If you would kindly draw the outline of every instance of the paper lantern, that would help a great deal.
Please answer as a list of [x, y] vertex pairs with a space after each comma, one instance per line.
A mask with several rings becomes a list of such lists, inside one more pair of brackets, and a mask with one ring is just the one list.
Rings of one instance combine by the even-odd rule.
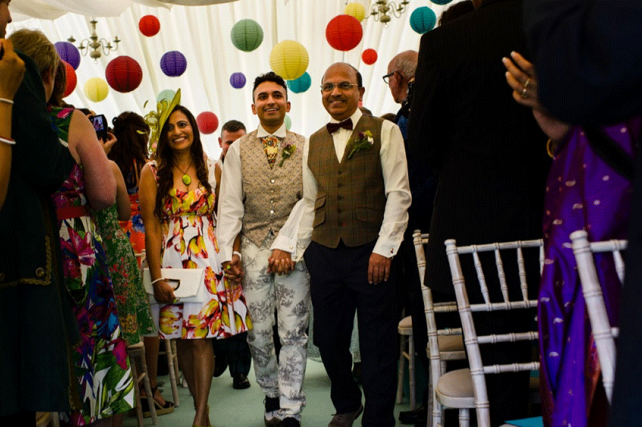
[[174, 90], [169, 89], [165, 89], [158, 94], [157, 98], [157, 102], [161, 102], [162, 100], [166, 100], [169, 102], [173, 99], [176, 93]]
[[302, 76], [307, 69], [309, 62], [308, 52], [303, 45], [295, 41], [289, 40], [285, 40], [275, 45], [270, 54], [270, 65], [272, 70], [286, 80], [294, 80]]
[[90, 100], [94, 102], [100, 102], [104, 100], [107, 96], [109, 92], [109, 87], [106, 81], [99, 77], [95, 77], [88, 79], [84, 86], [84, 93], [86, 97]]
[[110, 87], [119, 92], [124, 93], [130, 92], [136, 89], [142, 81], [143, 73], [141, 68], [137, 61], [130, 57], [124, 55], [115, 58], [108, 63], [105, 73], [106, 79], [110, 86]]
[[234, 46], [242, 51], [249, 52], [254, 50], [259, 47], [263, 39], [263, 31], [261, 26], [255, 21], [251, 19], [243, 19], [235, 24], [232, 28], [231, 33], [231, 39]]
[[348, 51], [356, 47], [361, 41], [363, 34], [363, 30], [359, 21], [351, 15], [338, 15], [329, 22], [326, 28], [326, 38], [328, 42], [334, 49], [342, 51]]
[[169, 51], [162, 56], [160, 61], [160, 65], [161, 69], [167, 76], [172, 77], [176, 77], [181, 75], [185, 72], [187, 64], [186, 58], [181, 52], [177, 51]]
[[54, 45], [59, 55], [62, 60], [68, 63], [75, 69], [77, 69], [80, 63], [80, 54], [78, 50], [72, 43], [64, 41], [55, 43]]
[[289, 115], [287, 113], [284, 120], [284, 122], [286, 126], [286, 130], [290, 130], [292, 125], [292, 121]]
[[203, 112], [198, 115], [196, 119], [199, 131], [204, 134], [212, 134], [217, 130], [219, 123], [218, 117], [212, 112]]
[[362, 60], [365, 64], [370, 65], [374, 64], [377, 60], [378, 56], [377, 52], [373, 49], [367, 49], [363, 51], [362, 56]]
[[347, 4], [344, 10], [344, 14], [349, 15], [355, 18], [361, 23], [365, 18], [366, 14], [364, 6], [359, 3], [353, 2]]
[[445, 5], [451, 2], [453, 0], [431, 0], [432, 2], [433, 3], [439, 5]]
[[65, 66], [66, 80], [66, 86], [64, 94], [63, 93], [63, 98], [68, 96], [74, 91], [77, 84], [77, 77], [74, 68], [70, 64], [63, 60]]
[[413, 11], [410, 17], [410, 24], [412, 29], [419, 34], [423, 34], [433, 29], [436, 23], [436, 16], [434, 12], [427, 6], [423, 6], [418, 8]]
[[139, 30], [144, 36], [151, 37], [155, 35], [159, 32], [160, 28], [160, 22], [156, 16], [150, 15], [146, 15], [141, 18], [139, 22]]
[[294, 93], [302, 93], [306, 91], [310, 88], [312, 81], [310, 76], [306, 71], [302, 76], [297, 79], [293, 80], [289, 80], [287, 83], [289, 89]]
[[234, 72], [230, 77], [230, 82], [231, 86], [237, 89], [243, 88], [245, 86], [246, 82], [246, 78], [244, 74], [240, 72]]

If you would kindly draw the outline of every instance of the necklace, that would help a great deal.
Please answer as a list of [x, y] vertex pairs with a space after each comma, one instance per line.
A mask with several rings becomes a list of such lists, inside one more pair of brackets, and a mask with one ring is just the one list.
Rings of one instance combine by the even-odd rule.
[[189, 165], [186, 171], [184, 171], [178, 166], [178, 162], [176, 165], [179, 170], [183, 173], [182, 180], [183, 183], [187, 186], [188, 186], [191, 184], [192, 180], [190, 176], [187, 173], [191, 167], [193, 162], [193, 160], [192, 160]]

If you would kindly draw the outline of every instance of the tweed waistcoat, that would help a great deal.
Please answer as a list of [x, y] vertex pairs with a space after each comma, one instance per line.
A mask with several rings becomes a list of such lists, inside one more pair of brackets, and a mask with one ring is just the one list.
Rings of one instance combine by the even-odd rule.
[[[255, 130], [239, 139], [242, 174], [242, 181], [244, 208], [241, 233], [253, 243], [259, 247], [271, 231], [276, 236], [286, 221], [293, 207], [302, 197], [302, 154], [305, 140], [303, 136], [288, 131], [285, 138], [279, 145], [276, 162], [271, 169], [262, 143]], [[281, 164], [283, 149], [286, 144], [294, 144], [296, 148], [295, 152]]]
[[[308, 165], [318, 184], [318, 191], [316, 196], [312, 240], [324, 246], [336, 248], [341, 240], [346, 246], [353, 247], [363, 245], [377, 240], [383, 219], [386, 201], [385, 190], [380, 157], [382, 120], [377, 118], [362, 116], [356, 125], [347, 145], [340, 163], [337, 158], [332, 136], [324, 127], [310, 137]], [[372, 133], [374, 141], [372, 148], [358, 151], [348, 160], [352, 142], [359, 139], [359, 133], [368, 130]]]

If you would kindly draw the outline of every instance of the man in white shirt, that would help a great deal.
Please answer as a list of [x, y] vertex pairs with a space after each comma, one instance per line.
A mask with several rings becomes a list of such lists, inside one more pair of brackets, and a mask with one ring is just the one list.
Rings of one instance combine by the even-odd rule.
[[[310, 298], [309, 275], [303, 261], [293, 262], [297, 250], [296, 231], [290, 232], [293, 238], [281, 234], [281, 230], [294, 208], [303, 197], [302, 168], [302, 152], [305, 145], [305, 137], [286, 130], [284, 121], [286, 112], [290, 110], [285, 80], [272, 72], [260, 76], [254, 81], [252, 112], [259, 117], [260, 126], [231, 145], [225, 158], [220, 194], [217, 234], [224, 271], [230, 280], [241, 280], [253, 326], [247, 337], [254, 362], [257, 382], [266, 396], [264, 422], [268, 426], [299, 427], [305, 399], [302, 386], [307, 354], [307, 328], [309, 320]], [[274, 348], [273, 331], [275, 307], [277, 312], [279, 337], [282, 343], [278, 364]]]
[[393, 258], [402, 242], [408, 219], [407, 210], [411, 202], [403, 137], [398, 127], [391, 122], [363, 115], [357, 106], [365, 91], [360, 73], [349, 64], [337, 63], [328, 68], [322, 80], [322, 102], [331, 117], [331, 122], [312, 135], [305, 147], [303, 157], [304, 213], [300, 223], [299, 238], [303, 246], [310, 242], [304, 256], [311, 275], [311, 292], [314, 309], [314, 341], [320, 350], [324, 365], [332, 383], [331, 397], [337, 412], [328, 427], [350, 427], [364, 409], [361, 400], [361, 392], [351, 375], [351, 357], [349, 348], [354, 316], [357, 311], [362, 361], [362, 382], [365, 398], [364, 426], [395, 426], [394, 411], [397, 353], [397, 334], [396, 287], [391, 272]]

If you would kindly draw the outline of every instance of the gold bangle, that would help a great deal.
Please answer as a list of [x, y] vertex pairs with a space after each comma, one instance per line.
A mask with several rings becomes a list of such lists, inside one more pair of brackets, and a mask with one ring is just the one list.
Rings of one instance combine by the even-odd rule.
[[553, 139], [549, 138], [546, 144], [546, 150], [549, 157], [554, 158], [553, 145], [552, 140]]

